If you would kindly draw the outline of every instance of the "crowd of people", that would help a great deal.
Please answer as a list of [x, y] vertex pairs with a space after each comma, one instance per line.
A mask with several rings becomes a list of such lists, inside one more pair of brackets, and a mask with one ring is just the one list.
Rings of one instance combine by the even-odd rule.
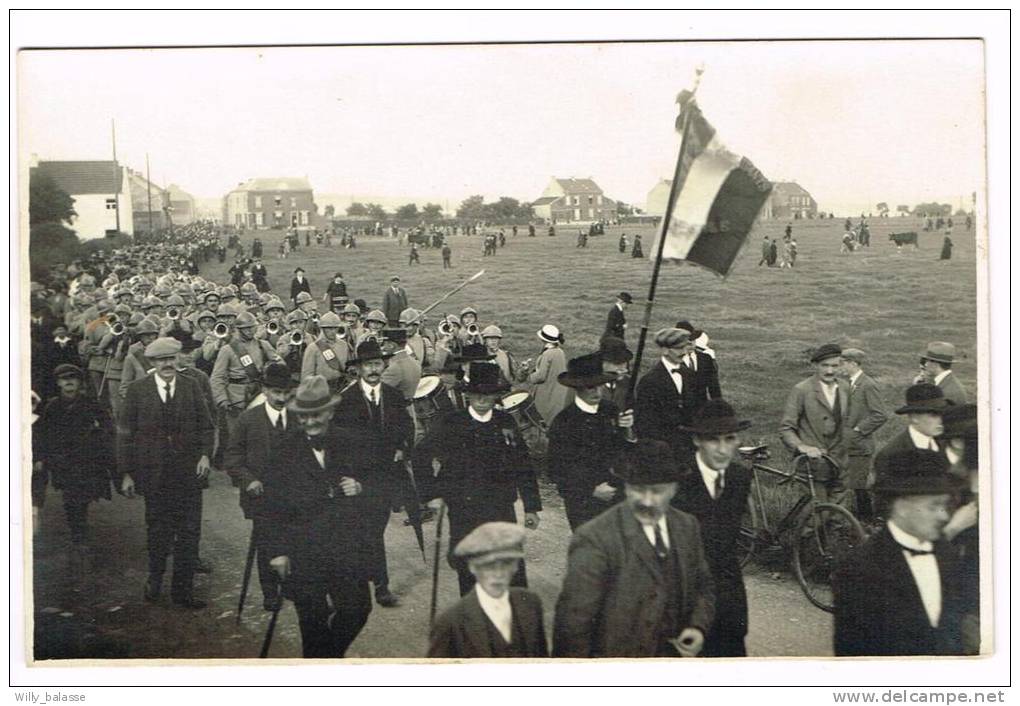
[[[209, 224], [194, 224], [165, 237], [55, 269], [31, 285], [32, 393], [34, 397], [32, 500], [36, 510], [46, 501], [48, 484], [60, 491], [71, 537], [71, 573], [84, 570], [91, 503], [119, 494], [144, 500], [149, 572], [140, 597], [161, 602], [168, 557], [173, 556], [169, 599], [184, 610], [207, 607], [194, 590], [194, 574], [213, 568], [200, 557], [203, 491], [212, 472], [226, 471], [238, 489], [241, 510], [250, 520], [264, 609], [277, 612], [284, 598], [296, 605], [304, 657], [343, 657], [370, 617], [374, 605], [396, 609], [402, 602], [389, 588], [384, 534], [393, 507], [404, 507], [412, 524], [445, 515], [461, 601], [434, 620], [427, 655], [434, 657], [744, 656], [749, 612], [736, 544], [750, 488], [750, 472], [739, 457], [741, 434], [750, 425], [724, 397], [718, 357], [706, 333], [685, 320], [653, 333], [658, 356], [639, 380], [627, 339], [628, 292], [616, 296], [597, 349], [568, 358], [563, 331], [548, 322], [535, 332], [540, 354], [520, 362], [504, 349], [502, 329], [482, 323], [474, 306], [441, 318], [433, 330], [396, 275], [375, 299], [377, 309], [350, 295], [339, 271], [317, 299], [302, 267], [296, 268], [286, 300], [259, 285], [259, 258], [234, 264], [229, 285], [202, 278], [200, 265], [220, 254], [223, 234]], [[908, 429], [878, 450], [872, 436], [890, 417], [860, 350], [823, 343], [810, 358], [815, 372], [791, 390], [778, 423], [785, 446], [818, 466], [819, 492], [857, 513], [874, 529], [871, 538], [834, 574], [836, 654], [970, 654], [977, 651], [977, 412], [951, 369], [956, 353], [952, 343], [932, 342], [921, 356], [922, 368], [896, 412], [908, 421]], [[549, 646], [543, 624], [541, 598], [528, 590], [523, 543], [541, 525], [543, 472], [561, 495], [572, 537]]]

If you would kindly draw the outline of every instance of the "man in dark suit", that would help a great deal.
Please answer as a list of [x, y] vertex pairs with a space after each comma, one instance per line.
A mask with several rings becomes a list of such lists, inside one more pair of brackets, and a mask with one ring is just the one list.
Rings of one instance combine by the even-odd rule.
[[692, 395], [693, 376], [690, 370], [682, 365], [684, 359], [694, 348], [688, 332], [677, 328], [666, 328], [658, 331], [655, 340], [661, 351], [660, 360], [638, 381], [635, 404], [635, 431], [638, 438], [658, 439], [670, 443], [677, 458], [683, 462], [689, 461], [693, 453], [689, 436], [678, 431], [679, 427], [688, 423], [695, 407]]
[[394, 275], [391, 279], [391, 283], [384, 296], [383, 305], [383, 310], [389, 326], [394, 327], [399, 326], [400, 313], [409, 306], [406, 291], [400, 285], [400, 278]]
[[351, 460], [361, 478], [371, 479], [370, 490], [362, 499], [371, 551], [371, 579], [374, 584], [376, 602], [385, 607], [395, 607], [399, 600], [389, 591], [384, 535], [394, 504], [400, 504], [404, 484], [408, 482], [404, 469], [404, 455], [412, 443], [414, 433], [413, 422], [407, 411], [403, 393], [380, 381], [392, 354], [384, 353], [376, 340], [365, 340], [356, 348], [356, 357], [348, 362], [358, 373], [358, 384], [342, 397], [335, 411], [334, 424], [350, 432], [357, 440], [357, 452]]
[[269, 563], [283, 581], [283, 594], [294, 601], [300, 625], [304, 658], [342, 658], [367, 621], [372, 608], [368, 582], [368, 542], [361, 514], [365, 511], [363, 493], [375, 492], [369, 479], [360, 479], [351, 465], [353, 437], [332, 423], [333, 411], [340, 398], [331, 394], [326, 379], [315, 374], [302, 382], [286, 410], [299, 427], [286, 440], [268, 468], [264, 480], [263, 512], [266, 553], [273, 557]]
[[[516, 423], [511, 415], [494, 408], [498, 399], [509, 390], [509, 385], [501, 380], [499, 367], [486, 362], [473, 362], [469, 364], [468, 381], [461, 386], [468, 402], [467, 409], [450, 412], [435, 424], [416, 449], [416, 467], [437, 469], [433, 477], [424, 479], [419, 489], [423, 499], [441, 498], [446, 502], [450, 524], [450, 545], [454, 546], [474, 529], [487, 522], [516, 522], [515, 502], [520, 496], [525, 514], [525, 528], [537, 529], [542, 506], [535, 471]], [[468, 593], [475, 584], [474, 576], [464, 566], [456, 566], [461, 595]], [[526, 586], [525, 566], [523, 561], [512, 582], [516, 586]]]
[[523, 557], [525, 530], [515, 523], [493, 522], [481, 525], [470, 533], [454, 549], [455, 560], [465, 563], [477, 582], [475, 588], [437, 619], [431, 630], [428, 657], [439, 658], [548, 658], [548, 649], [544, 632], [542, 604], [538, 595], [525, 589], [509, 585]]
[[615, 470], [625, 483], [625, 500], [578, 529], [570, 543], [567, 571], [555, 611], [553, 654], [559, 657], [659, 657], [698, 656], [713, 620], [715, 600], [711, 573], [707, 563], [697, 519], [669, 506], [676, 492], [679, 467], [667, 443], [651, 439], [640, 439]]
[[[787, 398], [780, 426], [781, 438], [788, 449], [796, 455], [806, 455], [811, 461], [816, 481], [815, 490], [822, 500], [828, 499], [844, 506], [850, 505], [844, 476], [847, 456], [844, 435], [844, 421], [848, 415], [849, 385], [845, 380], [839, 380], [837, 374], [841, 365], [841, 348], [834, 344], [824, 344], [817, 349], [811, 358], [815, 373], [794, 386]], [[834, 462], [835, 467], [823, 459], [826, 455]]]
[[291, 282], [290, 295], [291, 300], [295, 302], [295, 306], [297, 297], [300, 292], [307, 292], [311, 297], [310, 285], [308, 281], [305, 277], [305, 271], [299, 267], [294, 270], [294, 277]]
[[681, 476], [673, 506], [696, 517], [700, 524], [706, 559], [713, 575], [716, 597], [715, 618], [707, 635], [701, 657], [733, 657], [746, 656], [745, 639], [748, 627], [748, 606], [737, 547], [742, 517], [747, 507], [751, 478], [750, 471], [736, 459], [740, 432], [749, 427], [751, 422], [738, 419], [731, 405], [720, 399], [708, 402], [700, 409], [686, 431], [692, 434], [696, 451], [693, 467]]
[[915, 382], [930, 382], [941, 388], [947, 401], [953, 404], [960, 405], [968, 403], [967, 393], [951, 369], [956, 352], [955, 346], [947, 342], [930, 342], [921, 357], [921, 363], [922, 373]]
[[129, 499], [137, 492], [144, 497], [149, 561], [149, 574], [143, 597], [151, 602], [158, 598], [168, 555], [174, 555], [171, 597], [174, 603], [186, 608], [199, 609], [206, 604], [193, 596], [193, 576], [198, 555], [202, 505], [202, 491], [209, 473], [214, 437], [214, 427], [200, 386], [194, 379], [178, 374], [175, 360], [182, 343], [173, 338], [157, 338], [143, 352], [155, 368], [155, 374], [136, 381], [128, 387], [121, 416], [118, 421], [118, 488]]
[[908, 424], [906, 429], [890, 439], [878, 452], [875, 457], [873, 467], [876, 478], [886, 472], [891, 458], [913, 449], [919, 449], [942, 452], [943, 448], [940, 437], [944, 431], [942, 417], [943, 412], [951, 406], [944, 396], [941, 389], [929, 383], [920, 383], [911, 386], [905, 391], [906, 404], [895, 410], [895, 414], [906, 416]]
[[[719, 380], [717, 363], [714, 357], [699, 349], [695, 346], [685, 357], [682, 364], [691, 371], [693, 380], [691, 391], [692, 401], [696, 409], [710, 400], [720, 399], [722, 395]], [[685, 320], [677, 321], [676, 328], [688, 331], [691, 341], [698, 341], [704, 332], [697, 329], [689, 322]]]
[[[573, 402], [555, 417], [548, 433], [549, 446], [547, 456], [549, 476], [557, 485], [564, 502], [565, 512], [572, 531], [612, 506], [619, 496], [619, 483], [610, 471], [615, 460], [626, 446], [619, 410], [611, 400], [602, 399], [604, 384], [615, 379], [614, 375], [603, 372], [601, 354], [596, 353], [569, 360], [566, 371], [558, 376], [560, 384], [572, 388], [575, 394]], [[633, 415], [627, 415], [622, 424], [633, 425]]]
[[285, 363], [271, 362], [264, 368], [262, 376], [262, 389], [265, 396], [265, 403], [245, 410], [240, 416], [234, 434], [230, 435], [223, 463], [224, 468], [240, 490], [240, 505], [245, 517], [252, 520], [252, 541], [255, 545], [259, 579], [263, 594], [263, 602], [265, 610], [274, 610], [278, 605], [278, 577], [269, 565], [270, 558], [265, 547], [265, 527], [262, 498], [265, 491], [264, 480], [272, 464], [277, 462], [287, 436], [296, 426], [293, 420], [288, 418], [286, 406], [292, 397], [295, 384]]
[[633, 301], [632, 296], [627, 292], [621, 292], [617, 297], [616, 301], [608, 314], [605, 330], [603, 334], [603, 338], [610, 336], [621, 339], [625, 339], [626, 323], [625, 310]]
[[959, 482], [950, 475], [946, 458], [934, 451], [911, 449], [894, 455], [875, 481], [875, 493], [885, 507], [886, 525], [837, 567], [833, 577], [834, 605], [834, 648], [836, 656], [877, 656], [956, 655], [963, 653], [960, 641], [959, 577], [950, 547], [942, 540], [943, 529], [950, 519], [949, 504], [952, 496], [959, 488]]
[[865, 360], [865, 352], [855, 348], [847, 348], [842, 351], [843, 374], [848, 380], [850, 389], [848, 411], [844, 426], [848, 456], [847, 469], [847, 487], [854, 492], [856, 510], [859, 518], [866, 521], [872, 518], [873, 510], [869, 491], [871, 467], [875, 451], [874, 432], [883, 426], [890, 417], [876, 382], [862, 371], [862, 366]]

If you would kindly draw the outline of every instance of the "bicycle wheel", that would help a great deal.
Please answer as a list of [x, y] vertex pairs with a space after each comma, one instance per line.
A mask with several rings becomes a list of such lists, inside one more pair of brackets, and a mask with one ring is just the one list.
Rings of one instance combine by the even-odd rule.
[[797, 527], [793, 555], [793, 568], [798, 581], [808, 600], [817, 607], [828, 612], [833, 610], [831, 583], [832, 572], [847, 555], [863, 543], [866, 538], [862, 527], [850, 512], [841, 506], [828, 503], [817, 503], [803, 517]]
[[748, 502], [741, 520], [740, 529], [737, 540], [737, 555], [741, 569], [745, 567], [760, 547], [761, 541], [762, 524], [758, 511], [754, 505], [753, 499], [749, 497]]

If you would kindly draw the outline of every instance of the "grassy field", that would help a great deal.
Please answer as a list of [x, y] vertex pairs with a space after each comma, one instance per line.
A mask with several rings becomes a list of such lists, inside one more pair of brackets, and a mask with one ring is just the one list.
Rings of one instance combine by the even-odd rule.
[[[727, 280], [695, 267], [666, 263], [661, 272], [650, 332], [684, 318], [707, 331], [718, 356], [723, 393], [753, 424], [747, 440], [768, 443], [778, 450], [777, 426], [786, 394], [795, 383], [810, 373], [808, 350], [829, 340], [862, 348], [870, 355], [865, 371], [877, 380], [890, 407], [898, 406], [917, 369], [918, 355], [929, 340], [947, 340], [956, 344], [960, 360], [953, 369], [972, 395], [976, 388], [976, 290], [974, 237], [958, 228], [952, 261], [939, 262], [942, 234], [920, 232], [920, 224], [912, 219], [872, 219], [872, 246], [850, 255], [839, 255], [842, 220], [792, 222], [800, 253], [795, 270], [758, 266], [761, 233], [781, 237], [786, 221], [764, 222], [752, 236]], [[318, 299], [334, 271], [342, 271], [352, 298], [362, 297], [372, 306], [379, 306], [391, 275], [400, 275], [413, 307], [424, 308], [461, 281], [483, 268], [487, 273], [439, 307], [429, 321], [434, 325], [443, 311], [453, 313], [470, 304], [479, 310], [481, 324], [497, 323], [504, 332], [504, 347], [520, 358], [536, 355], [541, 347], [535, 333], [542, 324], [553, 323], [565, 334], [567, 357], [594, 351], [616, 292], [629, 290], [637, 300], [628, 312], [628, 344], [634, 351], [651, 273], [651, 262], [617, 252], [619, 233], [641, 234], [647, 255], [655, 232], [652, 226], [611, 227], [603, 237], [590, 238], [588, 249], [576, 249], [576, 228], [560, 226], [556, 237], [511, 237], [494, 258], [481, 256], [481, 238], [452, 237], [453, 269], [444, 271], [438, 251], [422, 250], [420, 265], [408, 266], [406, 251], [389, 238], [360, 237], [357, 249], [303, 247], [284, 261], [274, 256], [280, 233], [262, 232], [270, 284], [286, 298], [293, 268], [304, 267]], [[918, 230], [921, 247], [897, 252], [887, 233]], [[226, 281], [226, 264], [211, 263], [202, 274]], [[878, 432], [879, 443], [902, 428], [896, 418]], [[645, 366], [655, 361], [655, 345], [646, 348]]]

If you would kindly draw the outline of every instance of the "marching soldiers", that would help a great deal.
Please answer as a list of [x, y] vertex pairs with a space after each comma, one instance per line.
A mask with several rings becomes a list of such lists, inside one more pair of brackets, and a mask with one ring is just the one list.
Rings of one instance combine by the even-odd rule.
[[256, 318], [248, 312], [241, 312], [234, 322], [235, 336], [219, 350], [211, 379], [212, 391], [215, 404], [225, 414], [229, 436], [241, 413], [259, 392], [261, 372], [267, 362], [281, 360], [279, 356], [266, 341], [254, 338]]
[[312, 375], [321, 375], [326, 379], [333, 391], [338, 391], [346, 381], [346, 367], [351, 355], [351, 348], [347, 342], [337, 334], [346, 328], [338, 315], [332, 312], [328, 312], [319, 318], [318, 325], [322, 334], [311, 344], [305, 347], [301, 368], [301, 379], [307, 378]]

